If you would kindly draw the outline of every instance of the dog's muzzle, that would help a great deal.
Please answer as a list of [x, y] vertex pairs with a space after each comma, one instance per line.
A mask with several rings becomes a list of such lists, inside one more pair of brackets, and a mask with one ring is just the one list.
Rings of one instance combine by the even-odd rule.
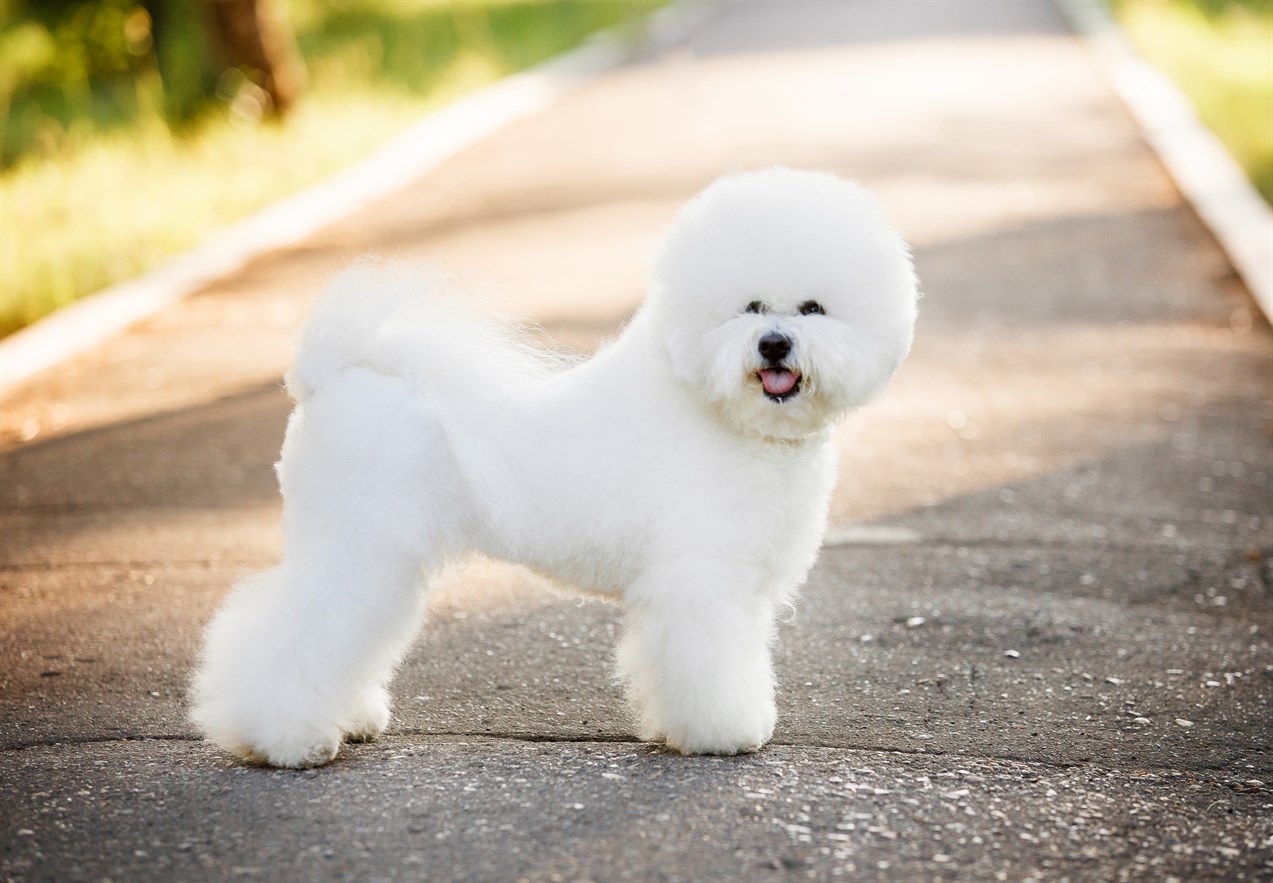
[[786, 401], [799, 393], [801, 377], [800, 373], [782, 364], [792, 350], [792, 341], [787, 335], [777, 332], [769, 332], [760, 338], [757, 344], [757, 350], [766, 365], [756, 372], [765, 394], [772, 401], [779, 402]]

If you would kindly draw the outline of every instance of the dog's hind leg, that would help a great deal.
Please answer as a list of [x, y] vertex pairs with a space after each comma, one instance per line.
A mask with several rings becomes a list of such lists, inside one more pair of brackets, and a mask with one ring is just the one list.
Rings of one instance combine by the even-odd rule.
[[618, 651], [619, 671], [639, 721], [641, 738], [665, 741], [670, 747], [687, 754], [734, 754], [758, 749], [771, 738], [776, 716], [770, 649], [773, 627], [772, 601], [751, 587], [756, 578], [739, 568], [685, 560], [654, 568], [627, 591], [625, 632]]
[[374, 738], [388, 722], [387, 680], [417, 630], [423, 606], [425, 577], [444, 555], [440, 524], [452, 523], [464, 503], [435, 482], [457, 481], [455, 469], [438, 468], [438, 458], [450, 458], [441, 430], [416, 402], [407, 381], [354, 367], [335, 376], [295, 410], [278, 469], [285, 499], [283, 564], [238, 585], [209, 628], [202, 665], [195, 681], [193, 719], [212, 740], [243, 758], [285, 767], [320, 766], [333, 758], [343, 737]]

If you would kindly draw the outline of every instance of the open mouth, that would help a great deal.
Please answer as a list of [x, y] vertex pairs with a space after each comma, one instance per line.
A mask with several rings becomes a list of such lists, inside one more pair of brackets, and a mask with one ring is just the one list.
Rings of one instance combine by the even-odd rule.
[[790, 399], [799, 393], [800, 389], [801, 377], [799, 373], [783, 367], [772, 367], [759, 370], [756, 374], [761, 383], [766, 397], [772, 401], [780, 402]]

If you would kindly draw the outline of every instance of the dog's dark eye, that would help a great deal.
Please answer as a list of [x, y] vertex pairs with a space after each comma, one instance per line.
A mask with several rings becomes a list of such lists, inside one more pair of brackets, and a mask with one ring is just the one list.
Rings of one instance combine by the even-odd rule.
[[745, 311], [747, 313], [752, 313], [759, 314], [767, 312], [767, 308], [766, 305], [759, 301], [752, 301], [746, 306]]
[[803, 303], [798, 307], [800, 315], [825, 315], [825, 309], [816, 301], [811, 300]]

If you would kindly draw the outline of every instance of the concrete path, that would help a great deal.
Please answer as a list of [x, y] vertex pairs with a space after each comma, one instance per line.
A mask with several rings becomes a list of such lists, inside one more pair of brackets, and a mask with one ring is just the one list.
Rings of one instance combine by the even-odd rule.
[[[584, 87], [552, 111], [510, 127], [397, 195], [292, 249], [266, 257], [96, 350], [37, 377], [3, 402], [0, 424], [0, 879], [548, 880], [1273, 878], [1273, 444], [1273, 337], [1213, 243], [1156, 164], [1091, 60], [1045, 2], [917, 1], [734, 3], [685, 45]], [[288, 405], [278, 383], [299, 317], [326, 277], [365, 250], [441, 263], [498, 308], [541, 322], [557, 345], [587, 350], [616, 328], [638, 303], [652, 242], [679, 202], [723, 170], [776, 163], [834, 169], [874, 188], [914, 244], [926, 295], [914, 353], [886, 397], [844, 424], [834, 531], [778, 649], [781, 721], [774, 744], [754, 757], [686, 760], [634, 741], [609, 670], [617, 611], [553, 594], [521, 570], [480, 562], [438, 588], [428, 624], [395, 685], [396, 721], [380, 744], [347, 748], [333, 767], [301, 774], [239, 767], [195, 738], [182, 707], [200, 630], [234, 576], [276, 560], [279, 507], [271, 471]]]

